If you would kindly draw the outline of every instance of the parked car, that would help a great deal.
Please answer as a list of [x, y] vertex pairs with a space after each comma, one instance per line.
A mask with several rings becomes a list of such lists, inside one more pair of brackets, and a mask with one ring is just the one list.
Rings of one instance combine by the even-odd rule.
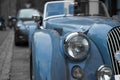
[[6, 30], [5, 21], [6, 20], [2, 17], [0, 17], [0, 30]]
[[31, 66], [30, 68], [31, 72], [30, 77], [31, 75], [31, 80], [120, 80], [120, 67], [119, 63], [120, 58], [118, 57], [120, 53], [120, 23], [116, 20], [114, 20], [110, 17], [106, 7], [105, 6], [102, 2], [94, 1], [84, 2], [77, 0], [80, 2], [64, 1], [55, 1], [47, 2], [45, 5], [43, 19], [43, 29], [39, 30], [36, 30], [33, 34], [31, 45], [31, 55], [30, 60]]
[[34, 16], [32, 15], [35, 15], [40, 16], [41, 14], [38, 10], [30, 8], [28, 9], [29, 8], [25, 9], [20, 9], [17, 16], [17, 21], [15, 29], [15, 36], [14, 40], [15, 38], [14, 42], [15, 40], [15, 45], [17, 45], [21, 42], [28, 42], [28, 38], [29, 28], [36, 29], [38, 27], [38, 23], [36, 23], [32, 17]]

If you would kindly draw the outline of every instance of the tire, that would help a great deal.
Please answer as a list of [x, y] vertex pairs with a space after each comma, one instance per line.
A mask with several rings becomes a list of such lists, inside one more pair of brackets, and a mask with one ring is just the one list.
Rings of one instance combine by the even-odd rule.
[[19, 42], [18, 42], [16, 37], [14, 37], [14, 40], [15, 46], [18, 46]]

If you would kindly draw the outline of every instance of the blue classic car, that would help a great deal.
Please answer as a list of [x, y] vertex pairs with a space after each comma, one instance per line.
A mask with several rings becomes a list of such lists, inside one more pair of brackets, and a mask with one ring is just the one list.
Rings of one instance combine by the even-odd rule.
[[84, 2], [77, 0], [80, 2], [66, 1], [56, 1], [48, 2], [45, 4], [43, 20], [43, 29], [36, 30], [33, 34], [32, 38], [31, 47], [31, 53], [32, 53], [30, 58], [31, 68], [30, 66], [31, 72], [31, 80], [120, 80], [120, 67], [119, 63], [120, 57], [119, 59], [120, 49], [120, 23], [116, 20], [112, 19], [109, 15], [105, 6], [102, 2], [91, 1], [89, 2]]
[[23, 42], [28, 42], [28, 36], [29, 30], [31, 27], [34, 31], [34, 29], [38, 28], [38, 23], [34, 21], [33, 16], [41, 16], [42, 15], [38, 10], [30, 8], [26, 8], [28, 9], [20, 9], [18, 12], [17, 18], [17, 22], [15, 28], [15, 36], [14, 40], [15, 38], [14, 42], [15, 40], [15, 45], [18, 45], [18, 43]]

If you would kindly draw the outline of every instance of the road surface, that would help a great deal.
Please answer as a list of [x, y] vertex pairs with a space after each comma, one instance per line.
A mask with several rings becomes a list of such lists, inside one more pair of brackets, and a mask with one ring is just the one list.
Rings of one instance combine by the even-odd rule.
[[30, 80], [29, 75], [30, 74], [29, 67], [29, 60], [30, 62], [29, 57], [30, 53], [29, 52], [28, 46], [21, 44], [23, 45], [15, 46], [14, 43], [14, 31], [12, 30], [8, 30], [6, 31], [0, 31], [0, 80]]

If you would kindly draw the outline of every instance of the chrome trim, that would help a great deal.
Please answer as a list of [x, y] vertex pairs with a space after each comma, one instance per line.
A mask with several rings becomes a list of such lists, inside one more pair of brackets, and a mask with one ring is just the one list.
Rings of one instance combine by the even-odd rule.
[[[112, 68], [110, 66], [104, 65], [102, 65], [97, 69], [96, 74], [97, 80], [111, 80], [113, 73]], [[103, 76], [106, 75], [106, 74], [102, 72], [106, 69], [109, 69], [111, 73], [112, 74], [107, 74], [109, 77], [110, 78]], [[101, 77], [102, 77], [102, 78], [101, 79]]]
[[[112, 53], [112, 50], [110, 48], [110, 44], [108, 43], [109, 52]], [[112, 54], [110, 54], [112, 62], [113, 63], [114, 63], [114, 59], [112, 58]], [[116, 74], [115, 68], [114, 64], [113, 66], [113, 69]], [[111, 38], [110, 41], [112, 41]], [[112, 46], [113, 48], [113, 43]], [[108, 36], [109, 38], [109, 35]], [[107, 40], [107, 42], [108, 42], [108, 41]]]
[[[114, 38], [112, 42], [113, 42], [114, 46], [113, 48], [112, 46], [114, 54], [117, 50], [115, 49], [117, 49], [116, 36], [114, 33], [113, 29], [111, 33], [110, 31], [111, 37], [112, 38]], [[115, 65], [117, 65], [117, 62], [115, 60]], [[118, 67], [115, 68], [117, 68], [117, 72], [119, 72]]]
[[105, 65], [101, 65], [97, 70], [98, 71], [100, 71], [102, 68], [107, 67], [109, 67]]
[[106, 16], [110, 18], [110, 15], [107, 8], [104, 3], [100, 1], [103, 6], [106, 13]]
[[[66, 35], [63, 42], [63, 49], [68, 58], [73, 61], [81, 61], [85, 59], [88, 55], [88, 54], [90, 47], [90, 41], [88, 37], [83, 33], [79, 32], [73, 32], [71, 33]], [[88, 47], [89, 45], [88, 51], [83, 55], [78, 58], [74, 58], [70, 55], [66, 49], [65, 45], [67, 45], [70, 40], [74, 37], [76, 36], [81, 36], [85, 38], [88, 42]]]

